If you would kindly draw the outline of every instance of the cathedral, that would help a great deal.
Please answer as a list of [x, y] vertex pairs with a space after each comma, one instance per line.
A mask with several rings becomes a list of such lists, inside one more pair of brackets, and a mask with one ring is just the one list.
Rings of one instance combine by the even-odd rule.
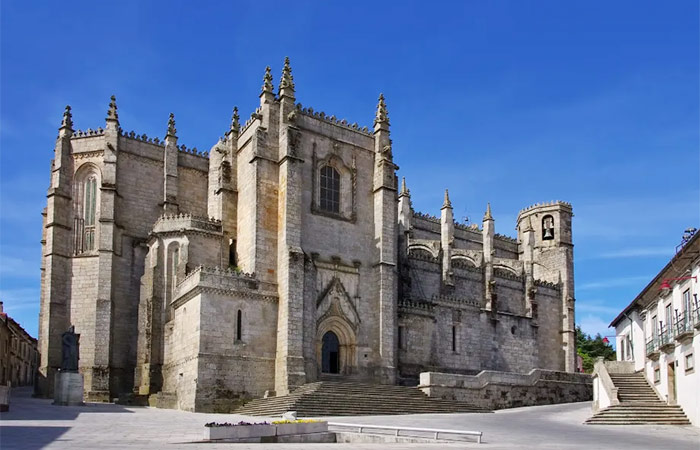
[[407, 183], [398, 181], [396, 160], [402, 151], [393, 148], [385, 98], [380, 95], [371, 130], [298, 104], [291, 68], [287, 58], [276, 90], [269, 66], [265, 71], [259, 106], [242, 125], [236, 108], [228, 131], [205, 153], [178, 143], [175, 118], [171, 113], [163, 140], [121, 129], [115, 97], [111, 98], [104, 127], [74, 131], [70, 107], [66, 107], [56, 142], [46, 206], [43, 212], [39, 391], [50, 397], [61, 360], [61, 334], [73, 326], [80, 335], [80, 365], [87, 401], [108, 401], [126, 395], [142, 396], [162, 405], [193, 411], [219, 411], [262, 396], [284, 395], [309, 382], [326, 379], [343, 379], [385, 384], [416, 384], [420, 373], [428, 371], [470, 375], [486, 370], [524, 373], [534, 368], [574, 372], [575, 360], [572, 205], [559, 201], [537, 204], [519, 211], [515, 238], [497, 234], [489, 205], [480, 225], [457, 222], [446, 190], [439, 218], [413, 210]]

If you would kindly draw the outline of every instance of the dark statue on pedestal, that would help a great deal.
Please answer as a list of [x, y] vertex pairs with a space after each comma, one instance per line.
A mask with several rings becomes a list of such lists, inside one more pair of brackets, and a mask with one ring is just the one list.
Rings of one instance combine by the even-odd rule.
[[61, 371], [78, 371], [79, 351], [79, 341], [80, 335], [74, 332], [74, 326], [71, 326], [70, 329], [62, 334], [62, 354]]

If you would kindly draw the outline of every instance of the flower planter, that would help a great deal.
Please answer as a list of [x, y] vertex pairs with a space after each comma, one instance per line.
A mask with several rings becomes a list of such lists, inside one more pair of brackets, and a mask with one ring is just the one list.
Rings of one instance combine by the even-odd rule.
[[251, 425], [221, 426], [205, 427], [204, 438], [206, 440], [233, 439], [241, 439], [262, 437], [269, 436], [275, 436], [277, 426], [269, 424], [255, 424]]
[[276, 434], [277, 436], [290, 435], [305, 434], [327, 432], [328, 430], [328, 422], [308, 422], [306, 423], [296, 423], [280, 424], [274, 425], [277, 427]]

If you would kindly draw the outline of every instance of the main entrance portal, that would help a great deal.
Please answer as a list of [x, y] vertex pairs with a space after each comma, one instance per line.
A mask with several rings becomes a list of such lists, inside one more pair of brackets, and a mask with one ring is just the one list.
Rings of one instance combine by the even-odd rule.
[[322, 373], [331, 373], [335, 374], [339, 373], [339, 340], [336, 334], [331, 331], [327, 331], [322, 338]]

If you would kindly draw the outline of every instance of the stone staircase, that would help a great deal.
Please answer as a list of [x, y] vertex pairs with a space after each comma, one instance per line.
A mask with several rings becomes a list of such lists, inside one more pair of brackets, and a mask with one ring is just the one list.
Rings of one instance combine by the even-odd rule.
[[633, 425], [637, 424], [674, 425], [691, 425], [681, 407], [676, 405], [668, 405], [658, 398], [657, 394], [648, 383], [642, 372], [623, 374], [609, 373], [614, 385], [618, 390], [619, 405], [613, 405], [599, 412], [584, 422], [588, 424], [611, 425]]
[[288, 411], [296, 411], [299, 417], [371, 415], [439, 413], [490, 412], [466, 403], [428, 397], [417, 388], [389, 385], [382, 385], [342, 381], [320, 381], [303, 385], [288, 395], [252, 400], [233, 413], [257, 416], [276, 416]]

